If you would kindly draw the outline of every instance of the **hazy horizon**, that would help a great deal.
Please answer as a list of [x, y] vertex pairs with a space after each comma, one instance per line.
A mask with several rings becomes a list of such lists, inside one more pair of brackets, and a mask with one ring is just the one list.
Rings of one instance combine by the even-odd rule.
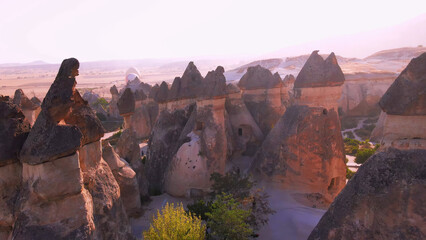
[[252, 59], [264, 57], [282, 57], [309, 53], [313, 50], [319, 49], [323, 53], [334, 51], [337, 55], [362, 58], [384, 49], [426, 45], [426, 1], [410, 1], [398, 2], [362, 0], [350, 3], [339, 1], [299, 1], [295, 2], [263, 1], [262, 4], [243, 1], [217, 1], [213, 2], [195, 1], [132, 1], [108, 2], [99, 0], [87, 1], [79, 0], [66, 4], [62, 2], [50, 0], [43, 0], [36, 2], [25, 0], [12, 1], [0, 0], [1, 5], [0, 12], [0, 63], [26, 63], [36, 61], [44, 61], [50, 63], [59, 63], [63, 58], [76, 57], [82, 62], [95, 61], [145, 59]]

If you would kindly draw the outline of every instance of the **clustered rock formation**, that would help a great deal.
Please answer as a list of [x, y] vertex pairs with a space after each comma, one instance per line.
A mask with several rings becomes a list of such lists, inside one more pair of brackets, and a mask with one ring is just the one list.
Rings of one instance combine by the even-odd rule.
[[[294, 82], [295, 97], [293, 106], [289, 107], [276, 123], [274, 127], [266, 137], [256, 155], [250, 171], [263, 179], [267, 179], [286, 189], [295, 189], [307, 193], [318, 193], [329, 204], [345, 185], [346, 175], [346, 168], [343, 141], [340, 131], [340, 122], [337, 112], [337, 102], [341, 94], [341, 86], [344, 82], [344, 76], [333, 53], [325, 60], [314, 50]], [[291, 80], [290, 75], [286, 80]]]
[[425, 239], [426, 235], [426, 209], [423, 202], [426, 197], [426, 147], [425, 143], [426, 101], [425, 93], [426, 85], [426, 52], [418, 57], [413, 59], [402, 72], [383, 96], [379, 103], [383, 111], [381, 130], [383, 136], [379, 152], [372, 156], [362, 165], [343, 190], [337, 197], [308, 238], [312, 240], [323, 239]]
[[[2, 109], [1, 132], [6, 125], [5, 139], [0, 148], [3, 152], [0, 166], [1, 178], [5, 177], [5, 188], [1, 187], [1, 193], [6, 195], [0, 201], [1, 216], [0, 235], [1, 239], [132, 239], [128, 217], [122, 199], [129, 199], [133, 192], [126, 191], [131, 181], [136, 181], [135, 174], [117, 162], [113, 168], [117, 176], [123, 176], [118, 183], [110, 167], [102, 157], [102, 149], [100, 140], [105, 132], [94, 113], [75, 88], [76, 80], [71, 74], [72, 70], [78, 68], [79, 64], [76, 59], [67, 59], [63, 62], [56, 78], [43, 101], [40, 114], [31, 130], [20, 109], [5, 98], [1, 98], [0, 106]], [[125, 189], [121, 195], [120, 188]]]
[[[145, 173], [149, 184], [149, 193], [154, 194], [166, 192], [174, 196], [189, 196], [210, 190], [210, 173], [217, 172], [222, 174], [233, 165], [234, 160], [247, 167], [254, 161], [249, 170], [266, 180], [280, 183], [283, 188], [292, 188], [307, 193], [319, 193], [330, 203], [345, 185], [345, 168], [343, 146], [337, 109], [337, 102], [344, 79], [333, 53], [325, 62], [315, 51], [298, 81], [291, 74], [282, 80], [278, 73], [273, 74], [267, 69], [258, 66], [250, 67], [237, 85], [226, 83], [223, 67], [218, 67], [203, 77], [191, 61], [182, 76], [175, 78], [171, 86], [164, 82], [153, 87], [148, 97], [159, 104], [159, 115], [150, 135]], [[313, 88], [336, 93], [332, 96], [327, 96], [325, 106], [323, 100], [317, 96], [310, 98], [306, 94], [317, 91]], [[299, 99], [293, 99], [293, 86], [298, 86]], [[318, 72], [322, 75], [320, 79], [309, 79]], [[316, 56], [322, 59], [317, 61]]]

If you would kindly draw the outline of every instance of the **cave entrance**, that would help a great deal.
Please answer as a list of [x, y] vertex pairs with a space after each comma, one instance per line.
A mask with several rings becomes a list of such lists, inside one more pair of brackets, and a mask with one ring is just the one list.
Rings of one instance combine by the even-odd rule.
[[238, 128], [238, 136], [242, 136], [243, 134], [243, 129], [242, 128]]
[[338, 178], [336, 177], [334, 178], [332, 178], [328, 187], [328, 189], [329, 191], [334, 189], [338, 184]]
[[197, 122], [196, 125], [196, 130], [199, 131], [203, 130], [204, 126], [204, 123], [202, 122]]

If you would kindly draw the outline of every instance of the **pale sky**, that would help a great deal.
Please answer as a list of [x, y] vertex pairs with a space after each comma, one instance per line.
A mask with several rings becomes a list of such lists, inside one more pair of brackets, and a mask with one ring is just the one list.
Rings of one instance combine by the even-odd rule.
[[[305, 0], [282, 1], [262, 0], [257, 1], [241, 0], [216, 0], [212, 1], [196, 0], [153, 0], [149, 1], [141, 0], [72, 0], [0, 0], [0, 63], [13, 62], [26, 62], [41, 60], [54, 63], [69, 57], [75, 57], [82, 61], [123, 59], [213, 57], [232, 57], [259, 56], [283, 49], [319, 41], [346, 37], [382, 29], [390, 29], [426, 13], [426, 0], [385, 1], [375, 0], [338, 1], [318, 0], [309, 1]], [[348, 57], [366, 57], [367, 51], [361, 45], [359, 49], [349, 49], [344, 53]], [[426, 44], [425, 38], [411, 40], [410, 44]], [[407, 44], [403, 39], [414, 36], [403, 36], [401, 40], [401, 48]], [[305, 53], [310, 53], [313, 49], [300, 49]], [[426, 29], [424, 25], [418, 29]]]

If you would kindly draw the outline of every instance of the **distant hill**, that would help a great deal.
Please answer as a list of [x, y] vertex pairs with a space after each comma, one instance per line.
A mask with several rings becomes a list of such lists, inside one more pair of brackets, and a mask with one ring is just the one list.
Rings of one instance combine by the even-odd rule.
[[[398, 74], [408, 63], [411, 59], [420, 55], [421, 53], [426, 52], [426, 47], [406, 47], [402, 48], [383, 50], [375, 53], [363, 59], [355, 58], [349, 58], [336, 55], [339, 64], [348, 79], [359, 78], [368, 74], [369, 78], [381, 78], [384, 76], [392, 76]], [[276, 58], [257, 60], [243, 65], [234, 69], [225, 72], [228, 81], [238, 81], [246, 71], [248, 67], [259, 65], [270, 70], [273, 73], [278, 72], [283, 77], [288, 74], [297, 75], [311, 54], [304, 54], [304, 55], [282, 58]], [[325, 59], [329, 54], [320, 54]]]
[[373, 54], [365, 58], [365, 60], [375, 59], [390, 60], [410, 60], [420, 55], [425, 52], [426, 52], [426, 47], [420, 46], [419, 47], [411, 48], [407, 47], [380, 51]]

